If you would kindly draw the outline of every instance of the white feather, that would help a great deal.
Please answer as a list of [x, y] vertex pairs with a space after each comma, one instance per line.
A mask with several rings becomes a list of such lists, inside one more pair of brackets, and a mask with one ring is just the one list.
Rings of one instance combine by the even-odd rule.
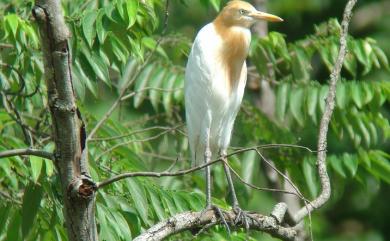
[[[238, 83], [237, 86], [232, 86], [231, 92], [228, 85], [226, 68], [220, 58], [223, 44], [221, 37], [217, 33], [213, 23], [209, 23], [200, 30], [194, 42], [187, 64], [185, 78], [185, 95], [186, 117], [189, 141], [193, 164], [198, 164], [204, 159], [204, 155], [208, 128], [210, 128], [210, 135], [209, 139], [210, 147], [214, 159], [221, 151], [225, 151], [229, 145], [234, 122], [241, 103], [246, 82], [247, 73], [245, 61], [242, 63], [242, 67], [240, 79], [234, 82]], [[243, 31], [249, 44], [250, 38], [250, 33], [248, 29], [237, 27], [234, 31]]]

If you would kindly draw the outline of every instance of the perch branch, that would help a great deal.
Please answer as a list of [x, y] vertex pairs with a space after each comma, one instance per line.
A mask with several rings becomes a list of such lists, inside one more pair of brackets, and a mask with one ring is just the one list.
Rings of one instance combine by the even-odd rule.
[[[155, 225], [133, 240], [135, 241], [161, 240], [174, 234], [188, 230], [200, 229], [206, 226], [209, 227], [219, 224], [222, 222], [214, 210], [210, 210], [203, 212], [184, 212], [173, 216]], [[285, 240], [294, 240], [297, 232], [292, 228], [287, 228], [280, 225], [275, 217], [271, 216], [266, 216], [256, 213], [249, 213], [252, 219], [249, 222], [249, 229], [267, 232], [273, 236]], [[223, 213], [225, 220], [229, 223], [234, 223], [238, 216], [232, 211], [228, 211]], [[244, 223], [240, 223], [235, 226], [245, 228]]]

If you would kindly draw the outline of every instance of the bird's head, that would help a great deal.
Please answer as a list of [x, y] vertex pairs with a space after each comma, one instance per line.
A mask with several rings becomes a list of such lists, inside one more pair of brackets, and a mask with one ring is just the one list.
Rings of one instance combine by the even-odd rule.
[[243, 1], [234, 0], [227, 3], [227, 4], [220, 13], [216, 19], [220, 21], [225, 25], [230, 26], [236, 26], [248, 28], [252, 26], [256, 21], [264, 20], [274, 22], [280, 22], [284, 20], [277, 16], [256, 10], [250, 3]]

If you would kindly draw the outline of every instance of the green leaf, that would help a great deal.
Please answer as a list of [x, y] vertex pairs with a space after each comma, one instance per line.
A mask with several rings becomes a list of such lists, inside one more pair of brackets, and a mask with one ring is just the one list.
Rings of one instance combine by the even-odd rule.
[[46, 176], [51, 177], [53, 175], [54, 171], [54, 166], [52, 160], [44, 159], [45, 164]]
[[303, 99], [303, 95], [304, 93], [302, 88], [296, 88], [291, 91], [289, 105], [290, 110], [293, 116], [299, 124], [301, 126], [305, 125], [304, 124], [304, 118], [302, 109]]
[[4, 203], [4, 206], [0, 206], [0, 233], [3, 233], [4, 227], [5, 229], [7, 225], [6, 224], [8, 223], [6, 223], [9, 218], [11, 218], [10, 213], [10, 212], [12, 208], [12, 204], [10, 203]]
[[388, 70], [390, 70], [389, 62], [387, 57], [383, 51], [383, 50], [376, 46], [374, 46], [373, 49], [374, 52], [382, 66], [386, 68]]
[[112, 214], [112, 210], [110, 210], [106, 207], [98, 203], [97, 206], [98, 219], [100, 222], [100, 238], [103, 240], [110, 240], [115, 239], [113, 240], [118, 240], [120, 239], [118, 235], [119, 233], [120, 235], [120, 231], [117, 225], [116, 226], [116, 221]]
[[144, 69], [138, 77], [135, 84], [135, 89], [136, 93], [134, 97], [134, 107], [137, 108], [141, 105], [146, 95], [146, 91], [144, 91], [151, 76], [155, 68], [155, 66], [151, 64]]
[[190, 198], [188, 199], [186, 199], [190, 206], [192, 210], [196, 211], [200, 211], [200, 210], [204, 209], [205, 201], [200, 194], [192, 192]]
[[378, 134], [377, 129], [375, 125], [372, 121], [368, 120], [365, 120], [365, 124], [368, 128], [370, 133], [371, 139], [372, 144], [375, 145], [378, 143]]
[[173, 94], [174, 98], [174, 100], [178, 102], [183, 100], [184, 92], [184, 76], [182, 75], [178, 75], [175, 81], [174, 88], [175, 90]]
[[343, 160], [338, 158], [334, 155], [328, 157], [328, 161], [335, 171], [343, 177], [346, 178], [346, 174], [343, 168]]
[[306, 101], [307, 105], [308, 115], [311, 116], [312, 119], [314, 123], [317, 123], [317, 118], [316, 109], [318, 98], [318, 88], [316, 87], [309, 87], [308, 89], [307, 100]]
[[119, 240], [128, 240], [128, 241], [132, 240], [131, 233], [129, 226], [126, 220], [120, 212], [114, 212], [116, 211], [112, 212], [111, 213], [115, 220], [115, 224], [118, 228], [120, 231], [118, 234], [118, 235], [121, 239]]
[[126, 3], [126, 7], [128, 20], [128, 24], [127, 28], [129, 28], [134, 25], [134, 24], [136, 21], [137, 14], [139, 1], [129, 0], [127, 0]]
[[364, 141], [367, 147], [369, 147], [371, 142], [370, 134], [363, 121], [361, 118], [357, 117], [356, 120], [358, 127], [360, 130], [364, 138]]
[[[163, 95], [163, 105], [166, 111], [170, 114], [172, 113], [172, 91], [166, 91]], [[176, 75], [172, 74], [165, 80], [164, 79], [163, 88], [167, 90], [172, 90], [174, 86], [175, 81], [177, 77]]]
[[360, 85], [355, 82], [354, 82], [350, 84], [350, 89], [352, 97], [352, 98], [354, 102], [358, 108], [362, 108], [363, 104], [363, 93], [360, 87]]
[[32, 227], [37, 214], [40, 207], [40, 203], [43, 195], [43, 189], [41, 185], [40, 184], [36, 184], [31, 182], [26, 186], [23, 197], [22, 210], [22, 232], [24, 239], [28, 235]]
[[212, 5], [215, 10], [216, 11], [218, 12], [220, 10], [221, 0], [210, 0], [211, 5]]
[[150, 37], [143, 37], [142, 40], [142, 44], [150, 50], [152, 51], [156, 50], [160, 55], [168, 60], [169, 60], [169, 58], [167, 54], [163, 48], [159, 44], [158, 46], [157, 41]]
[[40, 175], [42, 169], [43, 159], [39, 157], [34, 156], [30, 156], [30, 161], [32, 177], [33, 181], [36, 183]]
[[344, 165], [345, 165], [353, 177], [355, 176], [358, 168], [358, 159], [355, 155], [347, 154], [349, 153], [344, 153], [343, 156]]
[[127, 179], [128, 187], [129, 185], [128, 189], [132, 198], [137, 211], [145, 224], [151, 225], [151, 223], [149, 219], [148, 218], [148, 210], [149, 208], [144, 188], [136, 179]]
[[175, 192], [173, 194], [173, 200], [178, 211], [179, 212], [183, 212], [189, 210], [189, 208], [186, 202], [179, 193]]
[[100, 43], [103, 44], [105, 40], [108, 33], [104, 27], [104, 25], [103, 23], [105, 14], [103, 10], [104, 9], [99, 9], [98, 14], [97, 12], [96, 23], [96, 30], [97, 36], [99, 40]]
[[16, 36], [17, 31], [19, 23], [19, 19], [18, 15], [14, 14], [9, 14], [4, 17], [4, 21], [11, 31], [14, 37]]
[[[90, 63], [95, 72], [96, 76], [109, 86], [111, 85], [111, 83], [108, 68], [106, 64], [103, 61], [100, 56], [96, 55], [97, 54], [92, 54], [90, 59]], [[94, 62], [91, 62], [92, 61]]]
[[160, 192], [161, 194], [161, 200], [163, 201], [164, 205], [165, 208], [167, 212], [171, 215], [173, 215], [177, 213], [177, 210], [172, 198], [169, 193], [165, 190], [164, 190]]
[[86, 13], [82, 21], [82, 27], [84, 35], [85, 38], [90, 47], [92, 47], [94, 38], [95, 38], [96, 32], [95, 27], [94, 29], [94, 24], [97, 16], [97, 12], [95, 11], [91, 11]]
[[[164, 69], [160, 67], [155, 71], [155, 72], [151, 78], [149, 87], [154, 88], [161, 88], [162, 83], [165, 78], [166, 73]], [[165, 94], [165, 93], [160, 90], [152, 89], [149, 91], [149, 95], [151, 103], [154, 109], [157, 111], [158, 109], [159, 104], [161, 95], [162, 93]]]
[[371, 164], [371, 168], [366, 168], [367, 170], [368, 171], [378, 178], [379, 178], [389, 184], [390, 184], [390, 166], [389, 159], [386, 158], [381, 152], [377, 151], [371, 151], [370, 154]]
[[124, 18], [126, 16], [124, 16], [125, 14], [123, 6], [125, 1], [126, 0], [116, 0], [116, 6], [115, 4], [116, 9], [120, 16], [122, 20], [128, 20]]
[[347, 53], [345, 57], [344, 63], [343, 64], [347, 71], [351, 74], [353, 78], [355, 78], [357, 73], [357, 63], [356, 59], [353, 55], [352, 53]]
[[330, 72], [332, 69], [333, 68], [332, 59], [329, 46], [327, 45], [325, 46], [321, 44], [316, 44], [316, 48], [320, 54], [321, 58], [328, 70]]
[[[75, 89], [77, 97], [82, 100], [84, 100], [85, 96], [85, 83], [82, 82], [84, 79], [82, 75], [79, 71], [80, 70], [79, 67], [74, 66], [72, 69], [72, 73], [74, 89]], [[87, 78], [85, 75], [85, 79]], [[73, 64], [76, 65], [76, 63]]]
[[280, 121], [282, 121], [284, 120], [287, 106], [287, 102], [289, 95], [288, 95], [290, 87], [290, 85], [286, 83], [284, 84], [282, 84], [278, 89], [276, 99], [276, 115]]
[[328, 95], [329, 86], [325, 85], [322, 85], [320, 89], [320, 91], [318, 97], [318, 103], [322, 114], [324, 112], [326, 101], [327, 93]]
[[20, 239], [20, 224], [22, 220], [18, 212], [15, 212], [13, 216], [8, 225], [8, 229], [6, 235], [7, 240], [22, 240], [24, 239]]
[[371, 162], [368, 152], [362, 148], [359, 148], [358, 150], [359, 158], [366, 168], [371, 168]]
[[310, 63], [306, 54], [303, 49], [296, 47], [294, 50], [296, 54], [292, 57], [292, 62], [291, 60], [293, 74], [295, 79], [299, 82], [306, 83], [310, 78], [309, 70], [311, 67]]
[[[242, 165], [241, 176], [246, 182], [251, 183], [252, 183], [253, 179], [253, 176], [257, 174], [255, 173], [258, 173], [259, 167], [259, 162], [257, 153], [254, 151], [248, 151], [250, 152], [245, 152], [243, 156], [243, 163], [245, 163], [245, 165]], [[250, 189], [248, 186], [247, 188], [248, 192]]]
[[341, 109], [345, 109], [348, 103], [348, 95], [346, 89], [346, 84], [341, 82], [339, 82], [336, 87], [336, 102], [337, 106]]
[[[79, 80], [77, 81], [83, 81], [87, 87], [90, 92], [95, 96], [97, 96], [97, 87], [95, 83], [91, 81], [90, 77], [86, 75], [86, 74], [81, 66], [82, 65], [86, 68], [90, 67], [85, 65], [89, 65], [89, 64], [84, 62], [83, 59], [80, 59], [81, 63], [77, 60], [75, 62], [75, 68], [72, 69], [73, 72]], [[86, 64], [83, 64], [84, 63]]]
[[318, 193], [318, 188], [317, 184], [318, 184], [316, 176], [316, 173], [315, 160], [314, 160], [310, 158], [305, 158], [302, 163], [303, 172], [305, 179], [306, 183], [308, 186], [310, 193], [312, 197], [317, 197]]
[[160, 199], [159, 195], [159, 191], [152, 188], [151, 187], [148, 191], [151, 202], [153, 209], [159, 220], [163, 220], [167, 217], [166, 216], [162, 207], [163, 207], [162, 201]]
[[352, 50], [355, 55], [360, 63], [364, 66], [364, 69], [363, 74], [366, 74], [371, 70], [372, 66], [372, 62], [369, 56], [371, 54], [372, 50], [371, 46], [365, 41], [361, 40], [357, 40], [353, 42], [352, 46]]

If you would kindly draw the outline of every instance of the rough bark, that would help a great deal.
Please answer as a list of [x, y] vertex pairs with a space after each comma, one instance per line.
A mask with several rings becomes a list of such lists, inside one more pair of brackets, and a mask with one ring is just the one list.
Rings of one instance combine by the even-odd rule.
[[37, 0], [33, 10], [33, 14], [38, 24], [40, 32], [42, 50], [44, 58], [45, 78], [47, 87], [48, 103], [51, 115], [52, 125], [52, 133], [55, 143], [55, 152], [54, 157], [57, 170], [60, 177], [62, 189], [64, 206], [64, 214], [69, 240], [75, 241], [78, 240], [97, 240], [97, 234], [94, 213], [95, 187], [94, 183], [90, 180], [87, 169], [87, 161], [83, 154], [85, 150], [85, 129], [76, 105], [74, 92], [72, 84], [71, 63], [68, 41], [70, 35], [62, 14], [61, 5], [59, 0]]
[[[222, 223], [222, 221], [214, 211], [215, 210], [210, 210], [203, 212], [184, 212], [171, 217], [155, 225], [139, 236], [133, 241], [161, 240], [174, 234], [188, 230], [193, 231], [198, 231]], [[296, 232], [294, 229], [280, 226], [277, 220], [280, 216], [276, 214], [278, 217], [268, 216], [264, 216], [260, 214], [255, 213], [249, 214], [252, 218], [249, 223], [249, 229], [267, 232], [274, 237], [284, 240], [295, 240]], [[233, 223], [236, 218], [236, 214], [232, 211], [224, 212], [224, 216], [227, 223]], [[278, 210], [272, 213], [276, 213], [285, 212], [284, 206], [278, 206]], [[245, 224], [239, 223], [236, 227], [244, 228]], [[284, 211], [280, 211], [281, 208]]]

